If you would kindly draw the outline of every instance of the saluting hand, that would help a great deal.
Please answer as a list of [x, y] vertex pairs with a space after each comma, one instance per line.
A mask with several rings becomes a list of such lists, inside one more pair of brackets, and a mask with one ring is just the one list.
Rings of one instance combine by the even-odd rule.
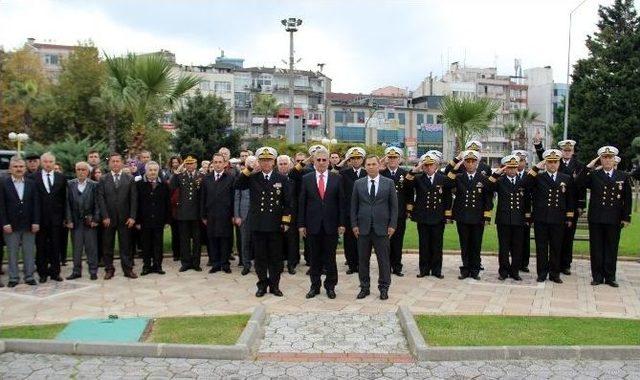
[[345, 227], [343, 226], [339, 226], [338, 229], [338, 233], [339, 235], [343, 235], [345, 231]]
[[306, 238], [306, 229], [305, 227], [301, 227], [297, 230], [299, 230], [299, 234], [304, 238]]
[[590, 163], [586, 166], [591, 169], [595, 167], [595, 166], [600, 159], [600, 157], [598, 157], [594, 158], [591, 162], [590, 160]]
[[545, 161], [543, 160], [541, 161], [539, 161], [536, 165], [537, 168], [540, 169], [544, 169], [545, 167]]

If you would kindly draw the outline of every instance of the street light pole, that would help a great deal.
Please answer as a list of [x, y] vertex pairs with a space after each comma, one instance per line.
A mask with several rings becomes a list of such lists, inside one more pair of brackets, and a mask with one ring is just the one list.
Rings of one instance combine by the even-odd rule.
[[588, 0], [583, 0], [569, 13], [569, 24], [568, 43], [567, 62], [566, 81], [567, 89], [565, 98], [564, 121], [563, 139], [566, 140], [568, 137], [569, 105], [570, 87], [570, 71], [571, 63], [570, 59], [571, 55], [571, 39], [572, 19], [573, 13], [584, 4]]
[[290, 33], [290, 46], [289, 69], [289, 124], [286, 132], [288, 143], [296, 143], [295, 122], [294, 93], [294, 44], [293, 33], [297, 31], [299, 26], [302, 24], [302, 19], [291, 17], [286, 19], [281, 20], [281, 24], [285, 26], [285, 30]]

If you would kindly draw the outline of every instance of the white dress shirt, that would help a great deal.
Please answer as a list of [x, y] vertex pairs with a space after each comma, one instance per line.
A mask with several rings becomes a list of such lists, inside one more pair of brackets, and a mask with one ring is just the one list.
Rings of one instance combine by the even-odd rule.
[[54, 182], [54, 171], [47, 172], [43, 169], [42, 171], [41, 169], [41, 175], [46, 191], [50, 194], [51, 190], [49, 186], [49, 181], [50, 179], [52, 186]]
[[370, 178], [372, 177], [367, 176], [367, 193], [370, 194], [371, 192], [371, 187], [372, 185], [371, 180], [373, 180], [375, 185], [375, 194], [376, 196], [379, 190], [379, 183], [380, 175], [378, 175], [374, 178]]
[[328, 171], [322, 172], [322, 173], [316, 170], [316, 183], [318, 188], [320, 188], [320, 177], [322, 174], [324, 181], [324, 189], [322, 189], [326, 192], [327, 183], [328, 179]]
[[85, 180], [81, 182], [82, 181], [78, 180], [77, 187], [78, 191], [81, 193], [83, 193], [86, 188], [87, 184], [87, 180], [85, 178]]
[[23, 200], [24, 194], [25, 181], [24, 178], [18, 179], [12, 176], [12, 181], [16, 191], [20, 200]]

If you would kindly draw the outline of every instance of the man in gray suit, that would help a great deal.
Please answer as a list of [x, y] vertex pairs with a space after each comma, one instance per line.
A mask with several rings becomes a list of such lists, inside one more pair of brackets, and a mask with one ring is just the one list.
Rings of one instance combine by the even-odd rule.
[[72, 232], [73, 260], [73, 271], [71, 275], [67, 277], [67, 280], [73, 280], [81, 277], [82, 269], [82, 258], [83, 250], [87, 258], [90, 276], [90, 280], [97, 280], [98, 263], [97, 246], [97, 229], [99, 218], [99, 211], [97, 197], [97, 191], [98, 183], [88, 178], [90, 170], [90, 165], [86, 162], [81, 161], [75, 164], [75, 170], [77, 178], [69, 181], [67, 185], [66, 219], [66, 225]]
[[380, 299], [384, 300], [388, 299], [388, 291], [391, 279], [390, 258], [390, 238], [396, 229], [398, 214], [398, 203], [394, 180], [379, 175], [379, 161], [377, 156], [368, 156], [365, 161], [366, 176], [355, 181], [351, 199], [351, 217], [353, 232], [358, 241], [360, 292], [357, 296], [358, 300], [364, 298], [370, 294], [370, 277], [369, 273], [371, 249], [375, 248], [379, 272], [378, 286], [380, 291]]
[[135, 224], [137, 209], [137, 190], [133, 177], [123, 171], [123, 163], [122, 156], [118, 153], [112, 153], [109, 158], [109, 166], [110, 170], [101, 177], [98, 187], [98, 199], [101, 217], [104, 228], [103, 237], [103, 245], [105, 268], [105, 281], [113, 278], [115, 271], [113, 264], [115, 237], [117, 231], [119, 244], [119, 249], [121, 264], [125, 277], [134, 279], [138, 277], [132, 270], [133, 260], [130, 250], [130, 230]]

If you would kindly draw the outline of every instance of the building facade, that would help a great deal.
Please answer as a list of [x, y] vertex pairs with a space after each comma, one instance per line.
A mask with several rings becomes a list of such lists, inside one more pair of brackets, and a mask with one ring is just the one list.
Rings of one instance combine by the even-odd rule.
[[28, 38], [25, 44], [25, 47], [30, 49], [40, 57], [42, 62], [45, 75], [54, 82], [56, 82], [62, 70], [62, 61], [68, 57], [70, 53], [74, 51], [76, 47], [68, 45], [62, 45], [50, 43], [44, 43], [36, 42], [34, 38]]

